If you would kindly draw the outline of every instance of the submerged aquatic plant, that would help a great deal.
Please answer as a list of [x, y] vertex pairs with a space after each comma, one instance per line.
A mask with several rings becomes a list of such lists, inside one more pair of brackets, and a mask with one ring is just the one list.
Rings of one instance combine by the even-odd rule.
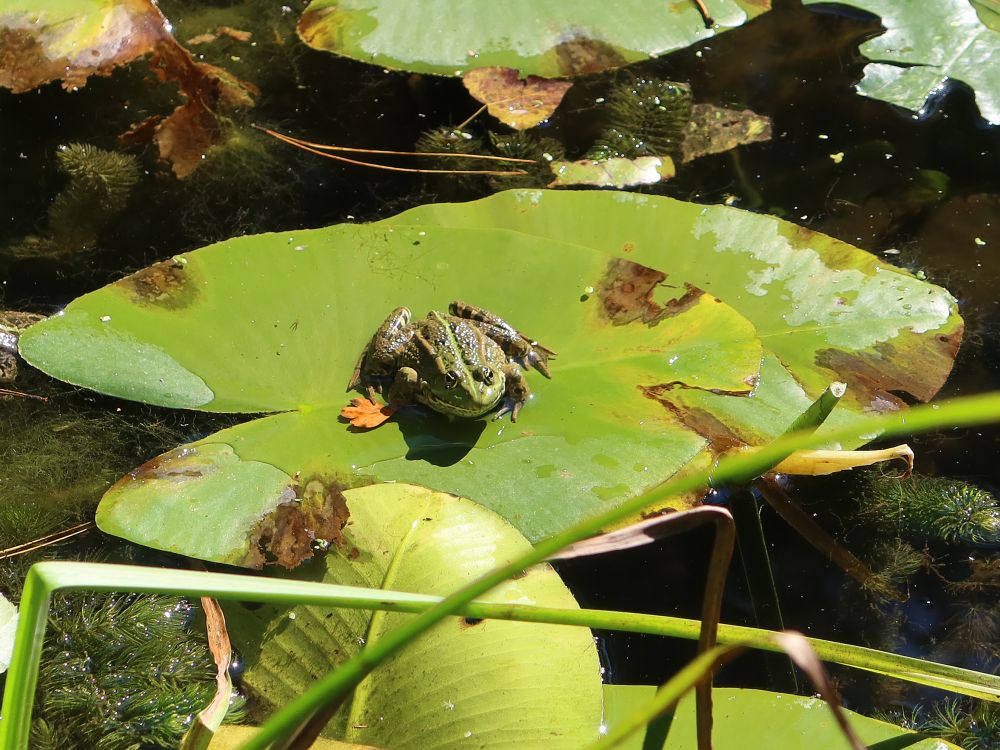
[[1000, 711], [995, 704], [970, 699], [946, 698], [929, 705], [920, 705], [907, 712], [880, 712], [876, 717], [902, 726], [958, 745], [966, 750], [1000, 750]]
[[62, 147], [57, 153], [59, 168], [70, 180], [49, 206], [47, 228], [39, 235], [31, 235], [9, 249], [11, 254], [22, 257], [43, 255], [54, 256], [66, 255], [93, 250], [96, 245], [98, 236], [125, 207], [131, 190], [138, 180], [139, 172], [136, 159], [130, 155], [104, 150], [88, 144], [75, 143]]
[[860, 519], [893, 525], [900, 535], [923, 540], [934, 540], [957, 544], [1000, 545], [1000, 505], [992, 494], [970, 483], [955, 479], [930, 477], [915, 474], [906, 479], [868, 471], [856, 496]]
[[909, 577], [925, 566], [929, 562], [925, 555], [899, 538], [891, 538], [876, 542], [865, 557], [872, 570], [872, 576], [863, 583], [863, 588], [877, 599], [895, 598], [898, 587], [905, 583]]
[[693, 111], [690, 87], [686, 84], [653, 78], [638, 78], [616, 86], [606, 98], [607, 126], [587, 153], [587, 158], [598, 160], [614, 158], [632, 159], [643, 156], [677, 156]]
[[500, 190], [518, 187], [542, 187], [552, 181], [551, 161], [565, 158], [565, 150], [562, 144], [553, 138], [545, 136], [539, 136], [529, 131], [519, 131], [509, 134], [499, 134], [491, 131], [488, 135], [493, 153], [499, 156], [517, 159], [527, 159], [535, 161], [536, 165], [525, 167], [526, 174], [518, 176], [496, 176], [489, 178], [491, 187]]
[[[215, 692], [215, 665], [203, 636], [188, 628], [196, 610], [187, 600], [157, 596], [102, 594], [58, 597], [53, 603], [39, 679], [38, 717], [32, 726], [32, 747], [146, 748], [175, 747], [196, 713], [209, 704]], [[237, 721], [242, 713], [242, 698], [234, 694], [228, 720]]]

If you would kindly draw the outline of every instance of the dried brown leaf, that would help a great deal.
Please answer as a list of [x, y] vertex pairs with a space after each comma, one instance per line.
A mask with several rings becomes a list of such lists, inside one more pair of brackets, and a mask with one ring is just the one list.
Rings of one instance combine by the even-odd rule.
[[369, 429], [377, 427], [385, 422], [395, 413], [395, 409], [387, 405], [382, 405], [363, 397], [356, 397], [351, 400], [351, 406], [344, 407], [340, 412], [340, 416], [349, 420], [351, 425], [355, 427]]
[[201, 597], [201, 604], [205, 616], [207, 641], [216, 666], [216, 691], [212, 700], [207, 707], [197, 714], [182, 742], [181, 750], [206, 747], [224, 719], [231, 700], [233, 687], [229, 671], [233, 654], [223, 611], [215, 598]]
[[566, 81], [530, 76], [522, 80], [516, 70], [502, 67], [487, 67], [472, 70], [465, 74], [462, 82], [473, 97], [487, 106], [489, 113], [505, 124], [518, 130], [524, 130], [536, 126], [551, 116], [572, 84]]

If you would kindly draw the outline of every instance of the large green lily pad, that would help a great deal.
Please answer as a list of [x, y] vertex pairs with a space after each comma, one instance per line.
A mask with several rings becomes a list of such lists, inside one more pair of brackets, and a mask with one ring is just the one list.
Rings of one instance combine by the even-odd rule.
[[[886, 32], [862, 44], [860, 51], [870, 60], [858, 89], [860, 93], [921, 113], [932, 96], [951, 78], [964, 82], [975, 90], [981, 114], [991, 124], [1000, 124], [1000, 67], [996, 63], [1000, 50], [1000, 30], [996, 25], [996, 13], [981, 3], [978, 10], [969, 0], [839, 0], [845, 4], [879, 15]], [[806, 0], [806, 4], [827, 4], [828, 0]], [[983, 19], [994, 22], [989, 26]]]
[[[827, 707], [821, 699], [750, 689], [714, 688], [713, 743], [716, 750], [749, 750], [777, 748], [784, 750], [840, 750], [849, 746]], [[690, 693], [679, 704], [674, 714], [651, 725], [622, 744], [623, 750], [652, 750], [657, 747], [684, 750], [696, 748], [694, 696]], [[846, 711], [851, 726], [865, 744], [872, 748], [908, 748], [912, 750], [958, 750], [957, 746], [942, 740], [928, 738], [888, 723]], [[652, 686], [609, 685], [605, 687], [606, 721], [610, 727], [653, 698], [656, 688]]]
[[[602, 684], [593, 635], [585, 628], [449, 618], [438, 625], [376, 671], [355, 690], [325, 731], [326, 736], [392, 749], [469, 747], [519, 748], [545, 737], [545, 747], [580, 749], [596, 738], [602, 715]], [[295, 576], [347, 585], [445, 595], [530, 549], [528, 541], [501, 518], [469, 500], [401, 484], [385, 484], [346, 492], [353, 519], [340, 548], [295, 572]], [[320, 677], [357, 653], [363, 644], [372, 644], [413, 615], [308, 606], [248, 606], [224, 604], [233, 644], [247, 659], [242, 683], [265, 713], [289, 703]], [[576, 609], [577, 604], [554, 570], [543, 564], [491, 591], [492, 601]]]
[[[237, 238], [164, 262], [72, 302], [63, 313], [30, 329], [21, 338], [21, 351], [31, 363], [67, 381], [115, 395], [171, 406], [234, 412], [279, 412], [217, 433], [131, 473], [108, 492], [98, 512], [101, 528], [141, 543], [206, 559], [242, 564], [259, 557], [247, 522], [295, 499], [310, 476], [333, 488], [383, 481], [406, 481], [468, 497], [497, 511], [533, 541], [633, 496], [682, 470], [705, 465], [726, 449], [765, 442], [778, 434], [834, 379], [848, 382], [848, 395], [829, 421], [840, 426], [864, 412], [904, 408], [898, 394], [929, 400], [947, 377], [963, 329], [950, 294], [855, 248], [776, 219], [743, 211], [625, 193], [514, 190], [473, 203], [424, 206], [380, 223]], [[407, 304], [419, 316], [456, 298], [488, 307], [559, 353], [549, 381], [532, 371], [526, 376], [534, 394], [517, 421], [453, 420], [421, 408], [405, 410], [386, 426], [355, 432], [337, 418], [359, 351], [393, 306]], [[677, 498], [675, 508], [697, 498]]]
[[679, 49], [743, 23], [748, 18], [770, 8], [770, 0], [713, 0], [709, 5], [716, 27], [708, 29], [694, 2], [649, 3], [644, 0], [609, 3], [592, 0], [509, 0], [503, 3], [471, 3], [458, 0], [312, 0], [299, 21], [299, 36], [310, 46], [388, 68], [443, 75], [460, 75], [473, 68], [497, 66], [519, 70], [521, 74], [554, 77], [591, 73], [654, 57]]

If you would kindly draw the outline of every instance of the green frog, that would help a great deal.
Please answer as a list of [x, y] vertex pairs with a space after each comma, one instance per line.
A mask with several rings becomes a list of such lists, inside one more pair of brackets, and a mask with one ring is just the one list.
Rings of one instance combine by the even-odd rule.
[[547, 361], [556, 354], [515, 329], [494, 313], [456, 300], [449, 305], [447, 314], [432, 309], [425, 318], [411, 322], [411, 312], [405, 307], [396, 308], [380, 327], [362, 352], [347, 389], [366, 388], [370, 398], [387, 387], [387, 399], [390, 406], [399, 407], [418, 402], [446, 415], [464, 417], [478, 417], [503, 404], [493, 419], [509, 414], [514, 422], [530, 394], [522, 368], [533, 367], [546, 377], [551, 377]]
[[41, 314], [13, 311], [0, 311], [0, 383], [9, 383], [15, 379], [18, 371], [17, 346], [20, 333], [29, 326], [47, 317]]

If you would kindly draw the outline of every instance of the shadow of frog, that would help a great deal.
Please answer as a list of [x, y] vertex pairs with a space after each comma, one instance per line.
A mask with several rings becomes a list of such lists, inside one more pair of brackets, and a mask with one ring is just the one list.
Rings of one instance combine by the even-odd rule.
[[482, 418], [450, 418], [421, 405], [412, 405], [399, 410], [394, 418], [408, 448], [405, 458], [409, 460], [420, 460], [442, 467], [454, 465], [466, 457], [478, 441], [488, 424], [489, 413]]

